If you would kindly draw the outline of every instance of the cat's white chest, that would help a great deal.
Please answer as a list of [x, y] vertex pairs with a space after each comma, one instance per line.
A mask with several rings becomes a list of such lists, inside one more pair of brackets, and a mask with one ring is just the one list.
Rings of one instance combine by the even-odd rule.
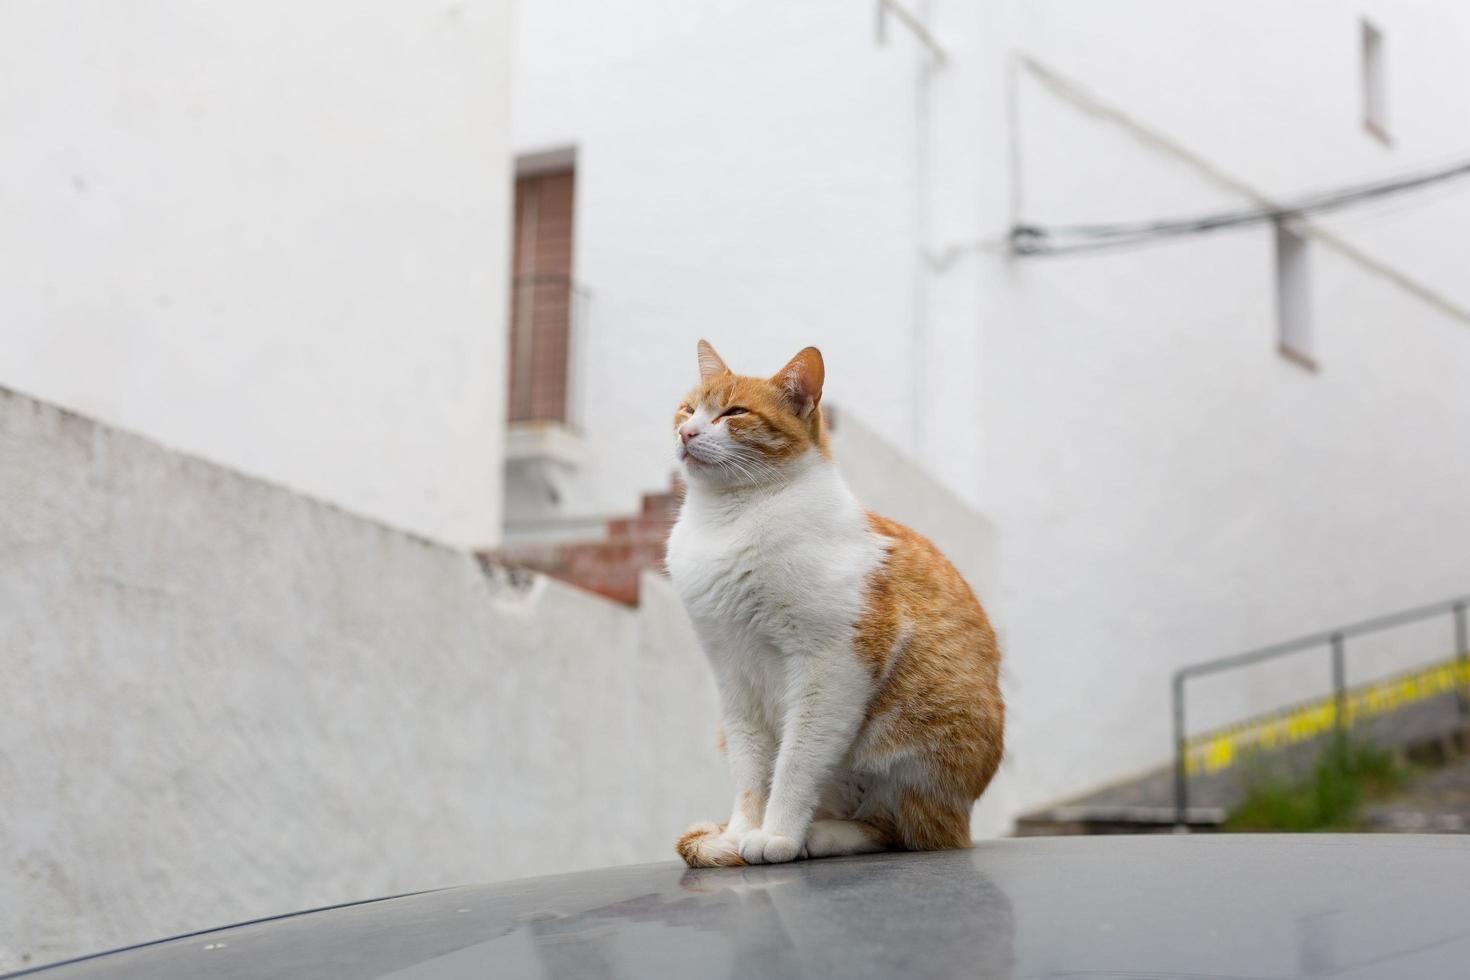
[[748, 634], [773, 642], [783, 630], [789, 631], [807, 604], [798, 585], [812, 560], [783, 540], [779, 528], [753, 516], [717, 522], [684, 522], [670, 538], [669, 559], [671, 578], [688, 611], [698, 623], [716, 625], [732, 638]]
[[827, 650], [850, 642], [852, 628], [864, 610], [867, 579], [882, 560], [883, 547], [869, 530], [865, 516], [834, 472], [816, 471], [811, 477], [775, 494], [739, 502], [693, 497], [688, 500], [669, 541], [668, 562], [673, 583], [711, 655], [748, 648], [754, 657], [762, 647], [784, 651]]

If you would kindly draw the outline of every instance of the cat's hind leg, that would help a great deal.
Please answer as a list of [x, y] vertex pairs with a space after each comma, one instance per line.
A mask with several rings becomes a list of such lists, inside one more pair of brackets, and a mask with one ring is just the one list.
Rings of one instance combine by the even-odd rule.
[[894, 835], [897, 846], [907, 850], [936, 850], [971, 847], [970, 824], [970, 806], [953, 800], [943, 800], [919, 789], [911, 788], [902, 794], [895, 815]]
[[806, 839], [805, 853], [808, 858], [817, 858], [872, 853], [889, 849], [889, 840], [875, 825], [855, 820], [818, 819], [812, 823]]
[[689, 867], [733, 867], [747, 864], [740, 854], [739, 840], [724, 835], [725, 825], [707, 822], [694, 825], [682, 835], [676, 843], [676, 850]]

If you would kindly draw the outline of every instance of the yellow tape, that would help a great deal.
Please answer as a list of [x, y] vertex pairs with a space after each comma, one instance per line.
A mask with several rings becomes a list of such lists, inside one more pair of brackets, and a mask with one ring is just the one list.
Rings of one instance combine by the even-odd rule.
[[[1275, 749], [1311, 739], [1333, 730], [1337, 723], [1337, 703], [1333, 696], [1320, 699], [1186, 739], [1186, 771], [1190, 774], [1218, 772], [1236, 763], [1250, 749]], [[1345, 697], [1345, 723], [1349, 726], [1361, 720], [1390, 712], [1444, 693], [1463, 688], [1470, 694], [1470, 662], [1451, 659], [1395, 677], [1350, 689]]]

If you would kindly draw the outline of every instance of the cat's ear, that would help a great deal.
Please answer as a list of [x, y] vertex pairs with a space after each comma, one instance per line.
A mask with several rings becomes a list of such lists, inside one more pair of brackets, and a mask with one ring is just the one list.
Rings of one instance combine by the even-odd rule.
[[815, 347], [807, 347], [794, 356], [771, 380], [781, 389], [786, 400], [797, 416], [804, 419], [809, 417], [820, 401], [824, 379], [824, 365], [820, 351]]
[[727, 366], [708, 341], [700, 339], [697, 346], [698, 360], [701, 382], [707, 381], [712, 378], [722, 374], [730, 373]]

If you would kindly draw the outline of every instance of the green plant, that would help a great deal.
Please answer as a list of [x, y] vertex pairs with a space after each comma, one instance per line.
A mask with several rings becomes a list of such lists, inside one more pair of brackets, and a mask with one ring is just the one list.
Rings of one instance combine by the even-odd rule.
[[1377, 746], [1344, 738], [1333, 738], [1320, 755], [1306, 780], [1291, 780], [1257, 766], [1248, 773], [1246, 798], [1228, 817], [1224, 829], [1240, 831], [1306, 831], [1355, 829], [1364, 799], [1393, 793], [1404, 782], [1408, 771], [1391, 752]]

